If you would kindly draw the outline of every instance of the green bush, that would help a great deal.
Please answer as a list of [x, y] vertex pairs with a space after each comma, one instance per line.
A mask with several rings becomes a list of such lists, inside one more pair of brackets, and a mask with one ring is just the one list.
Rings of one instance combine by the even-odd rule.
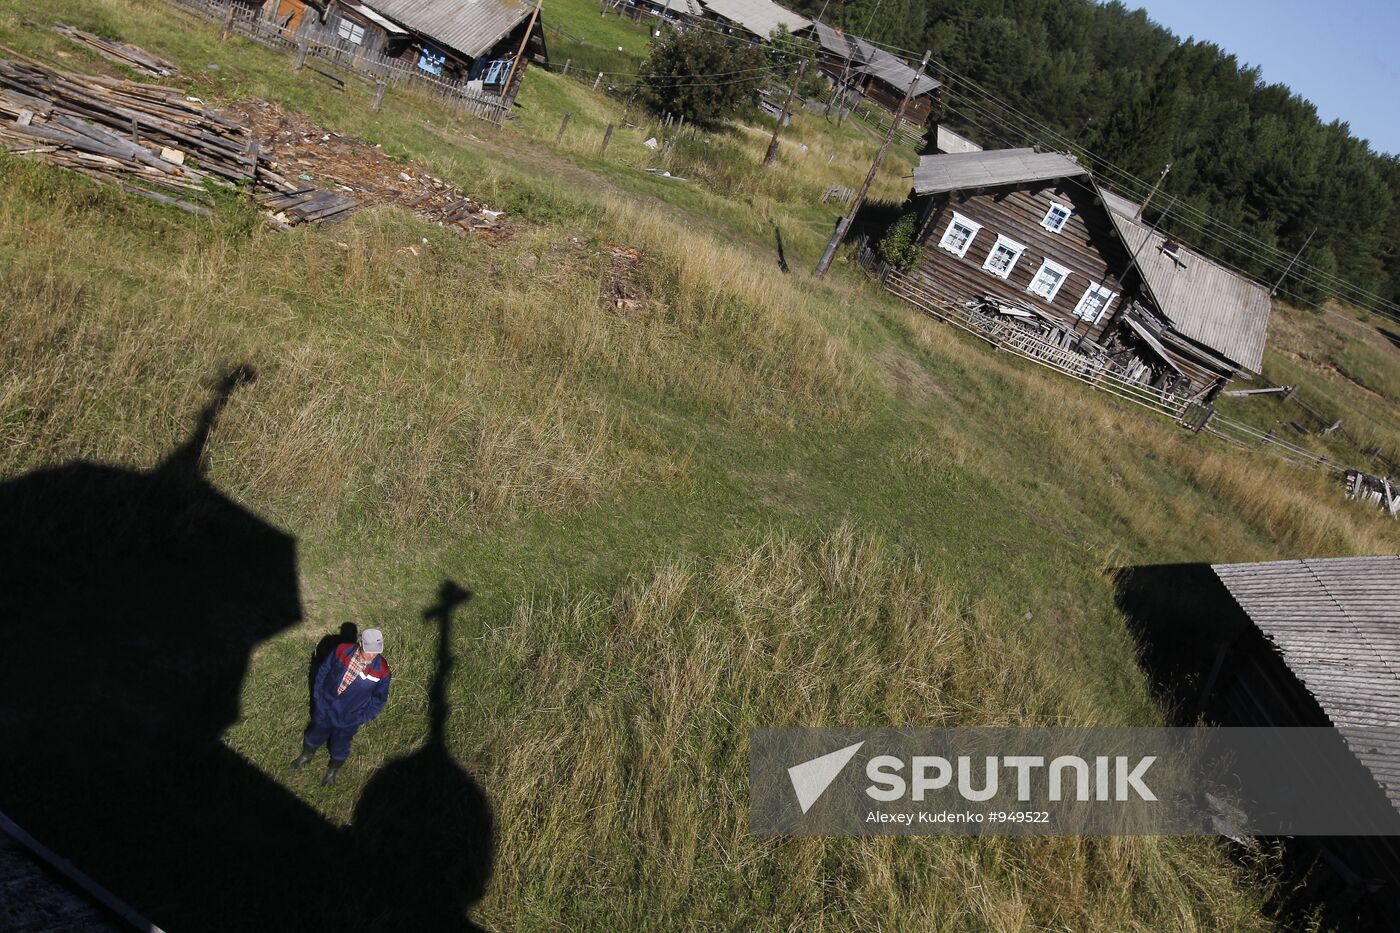
[[881, 259], [902, 272], [911, 269], [918, 259], [918, 247], [915, 241], [917, 219], [915, 213], [905, 213], [895, 223], [890, 226], [877, 245], [877, 252]]

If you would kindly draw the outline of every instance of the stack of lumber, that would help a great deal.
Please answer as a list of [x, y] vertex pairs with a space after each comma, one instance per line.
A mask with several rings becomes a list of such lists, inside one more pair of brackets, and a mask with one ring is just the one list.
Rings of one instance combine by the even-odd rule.
[[57, 25], [54, 30], [74, 42], [89, 47], [108, 60], [150, 77], [165, 77], [175, 74], [178, 70], [176, 66], [135, 45], [106, 39], [67, 25]]
[[[310, 211], [289, 211], [281, 223], [291, 224], [333, 216], [317, 198], [275, 172], [244, 125], [205, 108], [200, 100], [171, 88], [107, 78], [60, 73], [36, 62], [0, 59], [0, 147], [122, 186], [125, 190], [195, 213], [207, 215], [208, 186], [248, 186], [257, 200], [298, 195], [288, 206], [316, 203]], [[336, 196], [340, 215], [355, 206]]]

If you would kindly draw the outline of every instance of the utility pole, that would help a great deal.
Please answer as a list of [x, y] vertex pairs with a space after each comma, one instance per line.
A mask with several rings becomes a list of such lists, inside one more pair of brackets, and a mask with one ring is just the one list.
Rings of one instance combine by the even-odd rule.
[[798, 70], [780, 114], [771, 140], [763, 162], [764, 167], [770, 166], [775, 160], [779, 145], [779, 138], [784, 122], [788, 117], [790, 107], [806, 68], [807, 62], [804, 58], [800, 64]]
[[1288, 264], [1278, 281], [1273, 288], [1271, 292], [1271, 297], [1276, 296], [1286, 277], [1301, 257], [1315, 234], [1318, 228], [1316, 228], [1311, 232], [1298, 252]]
[[1144, 212], [1155, 196], [1166, 176], [1170, 171], [1172, 167], [1169, 162], [1161, 172], [1158, 179], [1152, 188], [1147, 198], [1138, 209], [1135, 216], [1134, 220], [1142, 220]]
[[825, 109], [824, 117], [829, 118], [833, 103], [835, 103], [839, 95], [843, 95], [850, 66], [850, 59], [845, 57], [840, 78], [833, 89], [832, 95]]
[[510, 94], [512, 82], [515, 77], [527, 44], [531, 36], [534, 25], [539, 15], [543, 0], [536, 0], [535, 8], [531, 15], [518, 50], [512, 61], [510, 68], [507, 73], [502, 89], [503, 98], [508, 97], [513, 104], [514, 96]]
[[885, 138], [872, 163], [870, 170], [852, 203], [848, 213], [838, 224], [836, 229], [813, 273], [814, 277], [820, 278], [826, 273], [835, 257], [836, 252], [850, 227], [865, 198], [883, 160], [892, 142], [906, 107], [920, 78], [924, 76], [924, 71], [932, 52], [926, 49], [919, 68], [906, 91], [898, 109], [893, 118]]

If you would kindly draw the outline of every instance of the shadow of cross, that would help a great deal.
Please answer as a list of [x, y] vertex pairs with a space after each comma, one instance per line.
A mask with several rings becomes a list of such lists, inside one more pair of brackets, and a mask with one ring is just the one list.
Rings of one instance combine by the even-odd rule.
[[447, 695], [452, 668], [451, 629], [455, 611], [472, 597], [470, 592], [446, 579], [439, 588], [437, 602], [423, 613], [424, 620], [437, 626], [437, 652], [433, 678], [429, 690], [429, 736], [423, 747], [382, 767], [369, 781], [356, 808], [351, 828], [358, 865], [353, 875], [367, 880], [375, 891], [393, 892], [387, 897], [368, 896], [363, 904], [368, 928], [424, 931], [475, 930], [467, 911], [484, 896], [491, 873], [495, 842], [493, 818], [489, 802], [476, 780], [451, 757], [446, 744], [446, 727], [450, 713]]

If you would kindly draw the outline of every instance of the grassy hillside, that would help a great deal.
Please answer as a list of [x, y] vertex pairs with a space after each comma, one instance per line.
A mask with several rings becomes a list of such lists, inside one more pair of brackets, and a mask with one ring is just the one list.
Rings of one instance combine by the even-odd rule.
[[[254, 652], [227, 745], [335, 825], [347, 823], [373, 774], [425, 741], [435, 638], [419, 619], [445, 577], [475, 591], [453, 634], [447, 749], [490, 798], [497, 833], [493, 879], [472, 917], [490, 928], [1244, 929], [1266, 926], [1267, 866], [1238, 867], [1215, 842], [1195, 839], [758, 839], [746, 835], [748, 729], [797, 724], [1020, 725], [1160, 723], [1105, 570], [1133, 564], [1395, 551], [1397, 528], [1372, 510], [1346, 504], [1325, 479], [1213, 444], [967, 342], [844, 271], [821, 284], [807, 276], [836, 215], [816, 202], [827, 183], [857, 184], [871, 147], [813, 117], [800, 119], [773, 172], [755, 167], [767, 140], [750, 128], [685, 142], [663, 159], [640, 145], [650, 126], [616, 134], [605, 159], [595, 144], [618, 105], [569, 80], [530, 70], [517, 123], [497, 130], [397, 92], [379, 115], [263, 51], [151, 0], [60, 0], [43, 8], [0, 0], [0, 44], [95, 72], [107, 68], [32, 23], [62, 20], [141, 44], [181, 64], [193, 90], [210, 99], [273, 98], [336, 131], [373, 140], [509, 213], [511, 236], [495, 242], [457, 235], [391, 210], [366, 211], [339, 227], [275, 233], [232, 200], [210, 221], [175, 213], [46, 167], [0, 157], [0, 479], [80, 458], [146, 469], [186, 437], [212, 377], [234, 362], [254, 365], [260, 378], [234, 395], [213, 436], [208, 476], [218, 488], [297, 538], [304, 621]], [[306, 652], [346, 619], [386, 629], [397, 691], [385, 715], [365, 730], [337, 788], [287, 771], [304, 717]], [[109, 839], [53, 819], [44, 841], [173, 929], [201, 926], [188, 904], [157, 909], [159, 885]], [[891, 160], [877, 195], [899, 200], [909, 165]], [[782, 229], [794, 275], [777, 272], [773, 227]], [[233, 886], [214, 909], [236, 913], [246, 895]], [[573, 112], [570, 136], [552, 146], [562, 111]], [[659, 165], [691, 180], [675, 182], [642, 171]], [[636, 305], [610, 301], [620, 277]]]

